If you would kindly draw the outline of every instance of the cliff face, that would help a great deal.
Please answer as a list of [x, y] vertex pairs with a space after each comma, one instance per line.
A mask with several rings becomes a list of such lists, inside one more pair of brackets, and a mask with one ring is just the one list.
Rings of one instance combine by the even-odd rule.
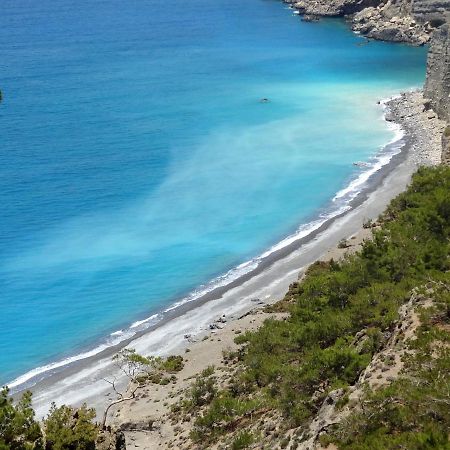
[[389, 0], [382, 3], [375, 8], [369, 8], [362, 11], [355, 15], [352, 25], [353, 29], [376, 39], [402, 42], [406, 42], [417, 45], [421, 45], [429, 41], [432, 30], [446, 22], [446, 14], [450, 9], [450, 0]]
[[443, 25], [434, 32], [428, 56], [427, 71], [427, 76], [424, 91], [424, 95], [431, 100], [433, 108], [440, 116], [448, 121], [450, 120], [450, 64], [450, 35], [449, 24]]
[[[428, 56], [426, 81], [424, 89], [424, 96], [430, 99], [432, 107], [438, 114], [440, 118], [450, 122], [450, 25], [448, 23], [441, 26], [434, 32]], [[448, 127], [442, 138], [442, 162], [446, 164], [450, 164], [450, 128]]]
[[432, 27], [437, 27], [443, 24], [446, 20], [446, 16], [450, 10], [450, 0], [411, 0], [411, 15], [417, 20], [423, 23], [429, 22]]
[[[355, 15], [352, 20], [352, 29], [375, 39], [399, 42], [407, 42], [416, 45], [422, 45], [429, 41], [432, 26], [427, 18], [431, 17], [431, 11], [438, 11], [430, 5], [433, 0], [420, 0], [419, 2], [412, 0], [389, 0], [373, 8], [368, 8], [363, 10]], [[450, 4], [450, 0], [441, 0]], [[439, 12], [435, 14], [439, 17]]]
[[448, 165], [450, 165], [450, 126], [447, 126], [447, 128], [443, 134], [442, 137], [442, 163]]

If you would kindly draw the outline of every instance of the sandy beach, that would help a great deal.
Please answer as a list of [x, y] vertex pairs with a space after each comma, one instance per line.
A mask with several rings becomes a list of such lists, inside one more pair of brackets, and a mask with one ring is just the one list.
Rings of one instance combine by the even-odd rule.
[[[412, 92], [389, 101], [386, 120], [399, 124], [404, 132], [401, 152], [393, 157], [382, 169], [372, 176], [364, 190], [352, 201], [350, 210], [328, 221], [306, 237], [301, 238], [273, 253], [260, 263], [257, 269], [248, 273], [224, 287], [219, 288], [192, 302], [170, 311], [160, 323], [116, 347], [112, 347], [94, 356], [74, 363], [41, 381], [36, 382], [31, 388], [38, 417], [43, 417], [52, 401], [76, 405], [86, 402], [100, 413], [113, 397], [110, 386], [105, 380], [116, 377], [123, 388], [128, 380], [120, 376], [111, 361], [112, 355], [125, 345], [145, 355], [156, 355], [183, 354], [186, 360], [185, 367], [178, 375], [178, 382], [174, 385], [150, 387], [151, 392], [137, 401], [129, 404], [120, 411], [113, 411], [116, 421], [123, 422], [132, 417], [134, 421], [150, 417], [160, 421], [170, 402], [165, 400], [174, 392], [183, 388], [194, 374], [211, 364], [221, 367], [222, 350], [233, 346], [235, 334], [257, 326], [268, 316], [261, 310], [265, 305], [273, 303], [282, 298], [292, 282], [296, 281], [308, 265], [319, 259], [340, 258], [345, 252], [356, 250], [361, 242], [370, 236], [370, 230], [361, 227], [369, 219], [376, 219], [392, 198], [405, 189], [413, 173], [419, 165], [438, 164], [441, 157], [441, 144], [440, 140], [444, 125], [426, 105], [420, 92]], [[341, 239], [348, 239], [350, 246], [347, 250], [335, 248]], [[162, 428], [158, 430], [162, 440], [167, 439]]]

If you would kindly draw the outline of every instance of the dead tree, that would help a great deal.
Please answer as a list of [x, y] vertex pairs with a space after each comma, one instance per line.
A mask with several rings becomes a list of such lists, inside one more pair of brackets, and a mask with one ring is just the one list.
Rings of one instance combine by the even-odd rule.
[[128, 380], [128, 385], [122, 392], [117, 387], [117, 378], [109, 379], [104, 379], [104, 381], [110, 384], [117, 396], [117, 399], [108, 404], [104, 412], [102, 422], [102, 428], [105, 429], [108, 414], [110, 409], [117, 404], [134, 399], [138, 390], [144, 386], [145, 382], [152, 373], [160, 370], [161, 362], [161, 358], [153, 357], [145, 357], [139, 354], [133, 349], [129, 349], [125, 348], [113, 357], [114, 364]]

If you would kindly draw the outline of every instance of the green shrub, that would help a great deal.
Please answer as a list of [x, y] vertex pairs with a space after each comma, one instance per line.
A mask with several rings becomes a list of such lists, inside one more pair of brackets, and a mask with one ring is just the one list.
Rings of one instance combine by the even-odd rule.
[[448, 382], [448, 375], [450, 371], [450, 334], [443, 325], [447, 327], [450, 323], [450, 318], [447, 314], [449, 299], [450, 275], [446, 274], [446, 288], [440, 293], [434, 294], [441, 303], [439, 310], [426, 311], [422, 316], [422, 324], [417, 333], [417, 339], [411, 341], [411, 347], [415, 350], [405, 363], [405, 374], [386, 387], [367, 393], [362, 410], [354, 413], [341, 424], [337, 425], [321, 442], [334, 442], [342, 450], [370, 449], [379, 450], [404, 448], [410, 450], [441, 449], [450, 449], [448, 434], [450, 427], [450, 416]]
[[184, 367], [184, 360], [182, 356], [180, 355], [172, 355], [162, 360], [160, 365], [160, 369], [164, 371], [164, 372], [173, 373], [181, 371]]
[[231, 446], [232, 450], [239, 450], [247, 448], [255, 441], [253, 434], [246, 431], [240, 431], [234, 439]]
[[189, 400], [193, 407], [197, 407], [205, 405], [210, 403], [215, 397], [217, 393], [216, 383], [216, 379], [213, 375], [214, 371], [214, 366], [209, 366], [208, 368], [204, 369], [201, 373], [196, 379], [191, 388], [189, 394]]
[[223, 433], [226, 430], [233, 430], [233, 422], [250, 412], [260, 405], [259, 401], [235, 398], [227, 391], [222, 391], [212, 400], [206, 412], [195, 420], [193, 432], [191, 436], [196, 440], [200, 440]]

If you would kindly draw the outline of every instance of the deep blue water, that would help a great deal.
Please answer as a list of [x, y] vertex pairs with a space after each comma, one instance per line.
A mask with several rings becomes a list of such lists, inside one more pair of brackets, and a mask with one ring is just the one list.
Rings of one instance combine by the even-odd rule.
[[[303, 23], [280, 2], [265, 0], [122, 1], [4, 0], [0, 20], [0, 84], [4, 99], [0, 107], [1, 146], [0, 151], [0, 382], [5, 382], [33, 368], [88, 348], [110, 333], [163, 308], [200, 285], [257, 255], [322, 212], [336, 192], [345, 187], [358, 173], [352, 162], [371, 158], [393, 135], [383, 122], [377, 100], [423, 82], [426, 49], [372, 42], [367, 46], [340, 21], [328, 20], [315, 24]], [[270, 98], [270, 103], [259, 103], [261, 97]]]

